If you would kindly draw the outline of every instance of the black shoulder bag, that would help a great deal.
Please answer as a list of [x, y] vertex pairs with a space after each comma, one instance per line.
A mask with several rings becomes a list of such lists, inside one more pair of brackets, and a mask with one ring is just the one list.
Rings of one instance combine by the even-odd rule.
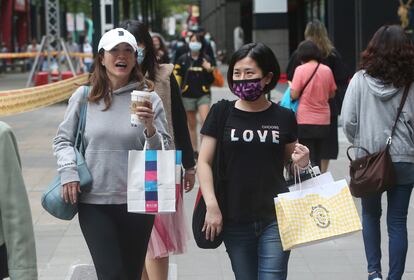
[[[390, 136], [387, 140], [386, 145], [384, 149], [372, 154], [366, 149], [360, 146], [350, 146], [347, 150], [347, 156], [350, 161], [350, 178], [351, 178], [349, 186], [352, 195], [356, 197], [366, 197], [371, 195], [389, 190], [395, 185], [395, 172], [393, 163], [390, 155], [389, 150], [399, 117], [401, 113], [408, 95], [409, 87], [411, 86], [406, 86], [404, 92]], [[351, 149], [361, 149], [368, 154], [365, 156], [352, 160], [349, 153]]]
[[[217, 102], [218, 110], [218, 117], [219, 123], [216, 148], [212, 166], [214, 190], [220, 208], [222, 213], [224, 208], [222, 206], [224, 202], [224, 189], [220, 186], [222, 179], [221, 173], [223, 169], [220, 164], [222, 163], [221, 156], [221, 149], [225, 125], [231, 110], [231, 108], [234, 102], [224, 100]], [[222, 233], [215, 237], [214, 241], [208, 240], [205, 237], [205, 232], [201, 232], [204, 225], [206, 212], [206, 205], [200, 188], [196, 200], [192, 220], [192, 229], [194, 238], [198, 247], [204, 249], [214, 249], [220, 246], [222, 242]]]

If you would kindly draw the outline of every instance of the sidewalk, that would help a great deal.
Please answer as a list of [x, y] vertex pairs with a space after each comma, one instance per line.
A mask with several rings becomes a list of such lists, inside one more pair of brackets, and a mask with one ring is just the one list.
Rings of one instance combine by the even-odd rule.
[[[8, 117], [1, 117], [1, 120], [7, 122], [14, 130], [16, 134], [22, 159], [24, 176], [29, 196], [32, 212], [36, 239], [39, 273], [39, 280], [62, 280], [67, 279], [72, 266], [82, 264], [91, 264], [91, 258], [81, 233], [77, 219], [68, 222], [57, 220], [45, 212], [40, 205], [40, 199], [42, 191], [56, 173], [56, 163], [52, 153], [51, 144], [58, 125], [62, 121], [66, 106], [64, 102], [49, 107], [30, 112]], [[322, 280], [326, 279], [345, 280], [366, 280], [366, 264], [361, 233], [315, 245], [293, 250], [291, 254], [289, 265], [289, 279], [296, 280]], [[193, 240], [189, 240], [188, 251], [185, 255], [171, 256], [171, 263], [177, 264], [178, 280], [229, 280], [234, 279], [229, 260], [223, 246], [215, 250], [202, 250], [197, 248]], [[412, 198], [410, 206], [408, 229], [410, 242], [405, 275], [405, 280], [414, 280], [414, 203]], [[338, 160], [332, 162], [330, 169], [335, 179], [347, 178], [348, 160], [345, 155], [345, 150], [348, 144], [340, 129], [340, 154]], [[0, 90], [15, 88], [25, 84], [27, 75], [13, 74], [13, 76], [0, 76]], [[198, 185], [194, 190], [185, 196], [185, 209], [190, 232], [191, 216]], [[386, 274], [388, 261], [385, 216], [382, 223], [384, 259], [382, 263]], [[223, 98], [235, 98], [227, 89], [213, 88], [213, 102]], [[83, 275], [76, 279], [93, 279], [95, 278]], [[359, 200], [356, 201], [359, 209]]]

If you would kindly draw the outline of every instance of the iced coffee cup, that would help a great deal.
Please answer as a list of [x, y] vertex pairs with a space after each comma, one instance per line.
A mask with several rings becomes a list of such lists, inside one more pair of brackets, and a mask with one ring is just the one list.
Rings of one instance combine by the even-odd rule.
[[137, 107], [143, 106], [142, 107], [152, 108], [151, 95], [152, 95], [150, 92], [133, 90], [131, 93], [131, 126], [138, 126], [139, 123], [144, 123], [138, 117], [136, 113], [137, 111]]

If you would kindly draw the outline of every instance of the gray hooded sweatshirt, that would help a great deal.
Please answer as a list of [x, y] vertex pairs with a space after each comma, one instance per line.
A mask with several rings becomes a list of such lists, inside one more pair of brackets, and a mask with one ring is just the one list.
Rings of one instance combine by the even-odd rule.
[[[171, 142], [171, 138], [166, 131], [167, 125], [164, 109], [160, 98], [154, 91], [151, 99], [154, 112], [154, 125], [157, 131], [152, 137], [147, 138], [144, 132], [144, 126], [132, 127], [130, 120], [130, 92], [137, 87], [137, 83], [132, 83], [113, 92], [111, 107], [104, 112], [105, 105], [103, 101], [98, 104], [89, 102], [87, 110], [84, 138], [85, 152], [85, 160], [93, 178], [91, 191], [80, 194], [79, 202], [93, 204], [126, 204], [127, 197], [128, 150], [142, 150], [146, 141], [148, 149], [161, 149], [161, 140], [167, 149]], [[54, 154], [57, 158], [58, 170], [61, 176], [62, 185], [69, 182], [79, 181], [74, 151], [73, 147], [75, 140], [81, 105], [84, 100], [83, 95], [84, 88], [82, 85], [71, 97], [64, 118], [58, 129], [57, 134], [53, 141]]]
[[[391, 85], [385, 86], [378, 80], [367, 74], [364, 70], [359, 70], [353, 77], [347, 89], [344, 100], [341, 115], [345, 135], [352, 144], [366, 148], [370, 152], [376, 152], [385, 147], [387, 139], [391, 134], [391, 132], [403, 94], [404, 88], [396, 88]], [[414, 86], [411, 84], [407, 99], [397, 124], [395, 133], [393, 137], [390, 152], [393, 162], [406, 163], [414, 163]], [[355, 157], [360, 157], [366, 155], [364, 152], [358, 149]]]

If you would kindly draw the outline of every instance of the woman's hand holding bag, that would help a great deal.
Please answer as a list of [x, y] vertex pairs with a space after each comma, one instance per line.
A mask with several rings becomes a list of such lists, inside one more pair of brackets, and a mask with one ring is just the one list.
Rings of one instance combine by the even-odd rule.
[[205, 232], [206, 238], [207, 240], [214, 241], [215, 238], [221, 233], [223, 226], [223, 220], [221, 212], [219, 207], [217, 203], [213, 204], [215, 205], [207, 206], [207, 207], [204, 225], [201, 232]]
[[301, 144], [297, 143], [296, 142], [294, 150], [291, 156], [292, 162], [298, 166], [302, 169], [306, 169], [310, 166], [309, 155], [309, 149], [305, 146]]
[[75, 204], [77, 203], [77, 199], [78, 193], [81, 193], [80, 184], [80, 182], [78, 181], [73, 181], [75, 182], [70, 182], [63, 185], [62, 188], [62, 196], [66, 204], [67, 203]]

